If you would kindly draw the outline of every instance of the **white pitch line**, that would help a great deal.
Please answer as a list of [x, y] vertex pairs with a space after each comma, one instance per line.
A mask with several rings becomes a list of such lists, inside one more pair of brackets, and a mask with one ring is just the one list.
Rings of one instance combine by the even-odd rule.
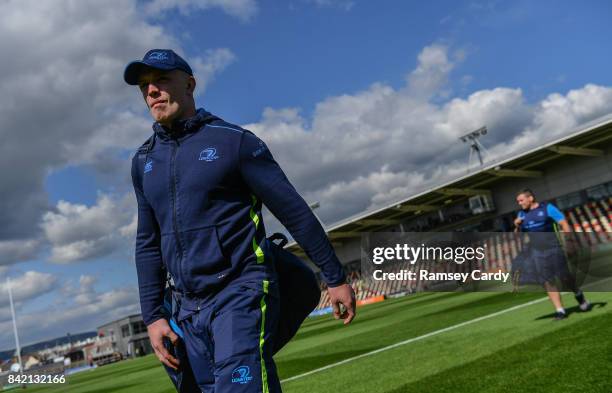
[[[412, 338], [372, 351], [365, 353], [316, 369], [294, 376], [285, 379], [279, 382], [284, 383], [298, 379], [344, 364], [369, 356], [414, 342], [439, 334], [446, 332], [474, 323], [525, 307], [547, 300], [548, 300], [548, 297], [544, 297], [490, 314], [470, 320], [422, 335]], [[604, 279], [582, 286], [583, 289], [605, 282], [612, 280], [612, 276]]]
[[[302, 378], [337, 366], [351, 362], [355, 360], [369, 356], [398, 347], [414, 342], [442, 333], [449, 331], [474, 323], [500, 315], [509, 312], [550, 299], [548, 297], [544, 297], [490, 314], [441, 329], [419, 336], [409, 339], [365, 353], [316, 369], [291, 377], [285, 379], [279, 382], [283, 383]], [[582, 286], [582, 289], [584, 289], [612, 280], [612, 277], [608, 277]], [[562, 293], [564, 296], [567, 292]]]
[[541, 298], [496, 312], [457, 324], [441, 329], [419, 336], [408, 339], [385, 347], [342, 360], [338, 362], [297, 375], [285, 379], [280, 382], [283, 383], [295, 380], [317, 373], [366, 357], [373, 355], [392, 349], [411, 343], [418, 341], [468, 325], [519, 309], [525, 307], [547, 300], [548, 300], [548, 297]]

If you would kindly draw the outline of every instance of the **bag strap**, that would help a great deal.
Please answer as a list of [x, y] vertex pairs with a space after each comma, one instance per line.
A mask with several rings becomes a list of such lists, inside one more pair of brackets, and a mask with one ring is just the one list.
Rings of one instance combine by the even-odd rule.
[[287, 238], [284, 234], [278, 232], [273, 234], [266, 239], [270, 241], [271, 242], [273, 242], [277, 240], [281, 240], [280, 241], [277, 245], [278, 246], [281, 248], [282, 248], [288, 243], [288, 239]]

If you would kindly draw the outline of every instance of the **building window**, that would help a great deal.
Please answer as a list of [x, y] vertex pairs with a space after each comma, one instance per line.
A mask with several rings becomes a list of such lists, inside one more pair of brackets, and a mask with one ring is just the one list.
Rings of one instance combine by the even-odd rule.
[[147, 331], [146, 326], [143, 321], [139, 321], [132, 323], [132, 328], [134, 336], [136, 334], [143, 333]]
[[122, 337], [127, 337], [131, 334], [130, 333], [129, 325], [123, 325], [121, 328], [122, 333]]

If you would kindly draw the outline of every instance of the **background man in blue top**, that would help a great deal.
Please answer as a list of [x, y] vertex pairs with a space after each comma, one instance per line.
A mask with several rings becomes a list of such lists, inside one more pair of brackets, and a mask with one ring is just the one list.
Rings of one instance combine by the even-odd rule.
[[[521, 208], [515, 221], [516, 228], [523, 232], [541, 232], [530, 237], [530, 263], [534, 263], [538, 281], [545, 287], [551, 301], [556, 309], [555, 320], [565, 319], [566, 315], [558, 288], [555, 284], [556, 280], [567, 280], [570, 275], [564, 253], [558, 238], [554, 233], [558, 224], [561, 228], [561, 232], [571, 232], [570, 227], [563, 213], [552, 203], [539, 203], [530, 189], [523, 189], [517, 195], [516, 200]], [[587, 312], [590, 308], [590, 304], [585, 298], [583, 292], [577, 288], [572, 288], [575, 292], [575, 296], [581, 310]], [[570, 287], [573, 283], [570, 277]]]
[[132, 174], [138, 205], [138, 224], [136, 244], [136, 262], [142, 313], [156, 356], [168, 367], [179, 367], [178, 361], [164, 348], [163, 339], [178, 340], [162, 313], [166, 268], [182, 300], [178, 320], [183, 332], [188, 358], [200, 389], [204, 392], [280, 392], [280, 384], [272, 358], [276, 330], [279, 325], [279, 295], [277, 275], [272, 262], [261, 213], [262, 201], [287, 229], [313, 262], [319, 266], [333, 305], [335, 317], [350, 323], [355, 314], [355, 297], [352, 288], [346, 284], [345, 274], [323, 229], [305, 202], [292, 186], [264, 143], [251, 132], [226, 122], [195, 106], [193, 94], [196, 83], [192, 70], [183, 59], [171, 50], [154, 49], [146, 53], [143, 60], [130, 63], [125, 69], [124, 80], [131, 85], [138, 85], [154, 120], [154, 135], [148, 143], [143, 167], [139, 165], [138, 154], [132, 162]]

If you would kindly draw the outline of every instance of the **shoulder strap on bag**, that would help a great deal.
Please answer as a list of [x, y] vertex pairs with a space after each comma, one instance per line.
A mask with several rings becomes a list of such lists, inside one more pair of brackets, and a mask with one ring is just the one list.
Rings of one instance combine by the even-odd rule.
[[288, 243], [288, 239], [287, 238], [284, 234], [277, 232], [268, 237], [267, 240], [273, 243], [277, 240], [281, 241], [277, 244], [275, 243], [278, 247], [283, 248]]

